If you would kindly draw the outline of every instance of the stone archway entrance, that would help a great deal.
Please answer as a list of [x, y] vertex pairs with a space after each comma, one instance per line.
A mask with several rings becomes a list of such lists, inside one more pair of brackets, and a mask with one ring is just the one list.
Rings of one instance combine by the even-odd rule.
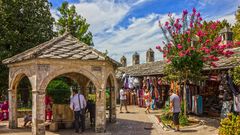
[[[73, 112], [69, 107], [71, 92], [71, 90], [70, 90], [72, 86], [77, 87], [80, 93], [84, 95], [85, 98], [88, 102], [89, 98], [89, 93], [91, 93], [91, 96], [96, 95], [96, 87], [90, 79], [84, 75], [76, 72], [68, 72], [70, 73], [65, 73], [60, 75], [56, 74], [56, 76], [51, 76], [51, 78], [53, 78], [48, 84], [46, 89], [47, 93], [46, 94], [53, 99], [53, 103], [52, 110], [53, 114], [52, 118], [52, 123], [54, 123], [54, 125], [57, 125], [57, 128], [72, 128], [73, 123], [74, 119], [74, 114]], [[85, 123], [86, 129], [91, 130], [95, 127], [95, 119], [94, 122], [93, 123], [94, 125], [90, 124], [89, 113], [90, 111], [88, 110], [87, 116], [85, 120], [86, 121]], [[55, 87], [57, 83], [61, 82], [64, 87], [65, 85], [65, 88], [58, 85], [58, 87], [54, 89], [50, 87], [55, 84]], [[97, 99], [94, 99], [94, 104], [96, 104], [95, 100]], [[52, 92], [55, 90], [56, 94]], [[59, 95], [63, 95], [60, 98]], [[91, 85], [90, 89], [89, 85]], [[66, 90], [66, 86], [68, 87]], [[95, 118], [95, 114], [94, 117]]]
[[109, 93], [108, 93], [109, 95], [108, 100], [106, 100], [107, 117], [107, 121], [110, 122], [116, 122], [116, 93], [117, 89], [116, 88], [117, 86], [116, 81], [113, 76], [112, 74], [109, 74], [107, 81], [106, 87], [106, 91], [107, 89]]
[[[25, 74], [29, 79], [31, 83], [32, 87], [32, 134], [37, 135], [41, 135], [45, 134], [45, 108], [44, 99], [45, 101], [46, 88], [49, 82], [54, 78], [61, 75], [65, 75], [69, 77], [77, 80], [84, 85], [82, 86], [87, 88], [87, 79], [91, 80], [91, 82], [95, 85], [96, 89], [96, 111], [95, 132], [104, 132], [106, 129], [106, 116], [105, 112], [106, 108], [105, 103], [106, 97], [105, 93], [108, 78], [111, 74], [110, 80], [114, 80], [114, 83], [111, 83], [111, 87], [116, 89], [112, 92], [116, 92], [117, 86], [115, 75], [115, 70], [120, 64], [95, 49], [84, 44], [80, 42], [69, 34], [64, 34], [64, 35], [51, 40], [45, 43], [39, 45], [22, 53], [12, 57], [3, 61], [3, 63], [8, 65], [9, 69], [9, 105], [10, 113], [9, 124], [9, 128], [17, 128], [16, 113], [16, 95], [15, 91], [18, 81], [22, 74]], [[70, 73], [77, 73], [81, 75], [85, 76], [86, 81], [80, 80], [74, 75]], [[116, 116], [116, 109], [111, 109], [111, 116], [112, 118]], [[111, 96], [112, 106], [116, 105], [115, 104], [115, 96]]]

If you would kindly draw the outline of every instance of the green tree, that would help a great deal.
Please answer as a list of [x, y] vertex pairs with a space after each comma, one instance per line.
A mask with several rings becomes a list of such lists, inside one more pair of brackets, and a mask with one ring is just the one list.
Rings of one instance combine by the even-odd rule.
[[55, 79], [57, 80], [52, 80], [49, 84], [47, 88], [47, 94], [52, 97], [54, 103], [59, 104], [64, 104], [69, 103], [69, 98], [71, 93], [70, 91], [70, 87], [66, 82], [61, 79]]
[[68, 2], [63, 2], [62, 5], [58, 10], [60, 12], [61, 16], [57, 22], [56, 23], [58, 29], [58, 33], [61, 34], [62, 34], [66, 31], [69, 31], [73, 36], [77, 38], [81, 41], [89, 45], [93, 45], [92, 36], [92, 34], [88, 29], [90, 25], [86, 22], [86, 19], [76, 13], [75, 5], [69, 6]]
[[208, 35], [209, 37], [208, 38], [212, 39], [219, 35], [219, 32], [225, 27], [229, 27], [230, 29], [231, 25], [228, 21], [224, 19], [224, 21], [223, 19], [220, 23], [219, 21], [220, 24], [216, 27], [214, 31], [212, 31], [211, 30], [211, 26], [214, 26], [215, 24], [215, 22], [213, 21], [203, 21], [203, 29], [207, 31], [211, 31], [211, 32], [212, 33]]
[[46, 41], [50, 40], [54, 35], [53, 29], [54, 19], [51, 15], [50, 10], [51, 4], [46, 0], [0, 0], [0, 40], [0, 69], [0, 87], [1, 93], [5, 92], [8, 88], [8, 68], [2, 64], [2, 60], [17, 54], [35, 46]]
[[236, 41], [240, 41], [240, 6], [238, 6], [238, 9], [236, 15], [235, 13], [236, 22], [234, 26], [233, 26], [234, 40]]

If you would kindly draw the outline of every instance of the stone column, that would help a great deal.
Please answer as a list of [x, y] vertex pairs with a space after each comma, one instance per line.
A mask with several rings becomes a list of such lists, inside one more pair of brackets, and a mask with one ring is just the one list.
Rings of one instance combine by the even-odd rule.
[[101, 78], [101, 87], [97, 87], [96, 85], [96, 106], [95, 127], [95, 131], [98, 132], [105, 132], [106, 130], [106, 97], [105, 92], [106, 88], [105, 83], [106, 77], [105, 72], [103, 72]]
[[111, 122], [116, 122], [116, 87], [118, 86], [115, 86], [111, 88]]
[[111, 122], [116, 122], [117, 120], [117, 98], [116, 100], [118, 88], [117, 81], [116, 83], [114, 79], [114, 86], [112, 90], [112, 118]]
[[45, 90], [33, 90], [32, 93], [32, 135], [45, 135], [45, 124], [44, 126], [45, 118]]
[[10, 89], [8, 90], [9, 100], [8, 98], [9, 102], [9, 128], [13, 129], [18, 127], [17, 114], [17, 97], [16, 93], [17, 95], [17, 90], [15, 89]]

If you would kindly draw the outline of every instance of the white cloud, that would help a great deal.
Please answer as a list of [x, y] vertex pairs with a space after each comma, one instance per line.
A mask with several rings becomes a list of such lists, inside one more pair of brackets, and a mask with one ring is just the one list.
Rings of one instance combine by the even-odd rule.
[[103, 1], [98, 0], [91, 2], [83, 2], [76, 4], [75, 3], [77, 13], [81, 14], [81, 15], [87, 19], [87, 21], [90, 25], [90, 31], [94, 33], [95, 34], [100, 32], [104, 32], [104, 30], [108, 30], [113, 28], [122, 18], [126, 15], [130, 8], [126, 3], [122, 3], [116, 4], [112, 1], [107, 0]]
[[111, 32], [116, 25], [124, 18], [126, 14], [130, 11], [131, 7], [136, 6], [150, 0], [118, 0], [120, 1], [112, 0], [82, 0], [81, 2], [72, 4], [76, 7], [76, 9], [77, 13], [81, 15], [85, 18], [87, 19], [87, 21], [90, 25], [90, 29], [89, 29], [93, 34], [97, 34], [107, 32]]
[[94, 37], [96, 38], [95, 43], [95, 47], [103, 51], [107, 49], [108, 51], [109, 49], [109, 56], [119, 61], [119, 60], [123, 54], [127, 57], [128, 65], [131, 65], [132, 60], [132, 56], [136, 50], [140, 55], [140, 60], [143, 64], [146, 60], [146, 51], [150, 48], [152, 48], [155, 52], [155, 59], [158, 60], [162, 59], [162, 54], [155, 49], [156, 45], [161, 44], [162, 39], [163, 41], [163, 36], [159, 27], [158, 24], [159, 18], [163, 22], [167, 21], [168, 15], [151, 14], [145, 17], [136, 19], [137, 18], [133, 18], [130, 20], [131, 24], [126, 28], [122, 28], [118, 30], [115, 31], [109, 35], [104, 38], [103, 36], [99, 37]]
[[234, 25], [235, 21], [236, 23], [235, 16], [234, 14], [231, 14], [223, 16], [218, 19], [216, 19], [221, 21], [225, 19], [226, 20], [232, 25]]

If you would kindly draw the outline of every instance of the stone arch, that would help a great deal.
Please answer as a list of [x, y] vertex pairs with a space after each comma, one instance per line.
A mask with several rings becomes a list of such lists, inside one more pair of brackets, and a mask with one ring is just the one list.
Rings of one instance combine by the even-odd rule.
[[50, 81], [59, 76], [64, 74], [71, 73], [77, 73], [83, 75], [93, 82], [93, 83], [97, 88], [101, 88], [99, 87], [101, 86], [96, 76], [88, 71], [87, 70], [79, 69], [81, 70], [77, 69], [61, 69], [63, 70], [58, 70], [54, 72], [52, 72], [47, 76], [45, 78], [44, 77], [40, 86], [40, 90], [44, 90], [48, 87], [47, 86], [50, 82]]
[[114, 73], [113, 72], [109, 72], [107, 75], [107, 79], [105, 81], [105, 88], [107, 85], [109, 77], [110, 78], [111, 84], [112, 85], [116, 87], [117, 85], [117, 80]]
[[109, 72], [107, 76], [107, 79], [105, 81], [105, 87], [107, 87], [107, 84], [110, 80], [110, 94], [111, 92], [110, 97], [110, 101], [109, 116], [109, 122], [116, 122], [116, 92], [118, 88], [116, 87], [118, 87], [116, 77], [115, 77], [113, 72]]
[[10, 80], [9, 81], [9, 88], [12, 90], [16, 89], [16, 85], [17, 87], [22, 78], [26, 76], [29, 80], [31, 84], [31, 86], [33, 86], [32, 83], [33, 85], [33, 80], [31, 79], [31, 75], [32, 76], [30, 71], [29, 70], [25, 70], [23, 68], [16, 70], [13, 74], [12, 72], [12, 76]]
[[9, 81], [9, 92], [8, 90], [9, 96], [9, 114], [9, 127], [12, 128], [17, 128], [18, 126], [17, 109], [17, 89], [19, 85], [19, 84], [24, 77], [27, 77], [30, 83], [32, 89], [35, 81], [31, 78], [32, 75], [30, 71], [24, 70], [21, 68], [10, 74], [11, 77]]

